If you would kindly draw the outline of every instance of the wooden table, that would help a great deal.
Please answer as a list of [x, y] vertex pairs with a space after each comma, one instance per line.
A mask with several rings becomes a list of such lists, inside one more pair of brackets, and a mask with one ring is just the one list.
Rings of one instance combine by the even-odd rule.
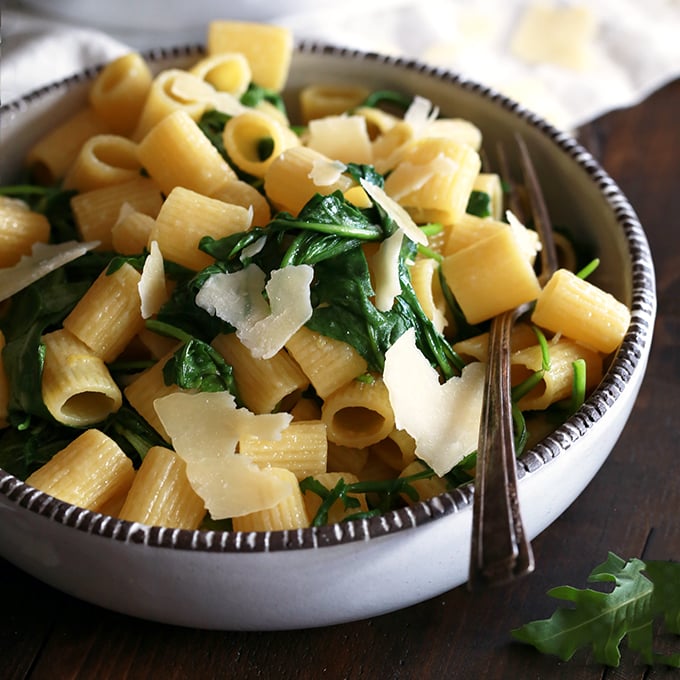
[[[557, 602], [544, 595], [549, 588], [564, 584], [585, 587], [587, 574], [612, 551], [623, 557], [680, 560], [680, 179], [680, 79], [656, 93], [636, 107], [609, 114], [582, 129], [581, 138], [628, 195], [648, 233], [657, 268], [659, 311], [651, 362], [634, 413], [604, 468], [569, 510], [533, 542], [538, 571], [514, 585], [473, 595], [463, 587], [399, 612], [356, 623], [305, 631], [262, 633], [240, 633], [191, 630], [140, 621], [97, 608], [57, 592], [0, 560], [2, 611], [0, 622], [0, 678], [165, 678], [345, 678], [349, 679], [506, 678], [512, 679], [555, 678], [661, 679], [680, 676], [680, 672], [658, 667], [649, 672], [626, 650], [620, 668], [605, 670], [583, 652], [566, 664], [510, 640], [509, 631], [531, 620], [550, 616]], [[670, 641], [679, 652], [680, 638]]]

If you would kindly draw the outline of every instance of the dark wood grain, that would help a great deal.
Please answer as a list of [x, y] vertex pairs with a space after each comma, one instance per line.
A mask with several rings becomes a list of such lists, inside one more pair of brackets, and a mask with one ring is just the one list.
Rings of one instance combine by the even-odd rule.
[[[534, 542], [537, 572], [506, 587], [473, 594], [463, 587], [403, 611], [352, 624], [312, 630], [268, 633], [238, 633], [191, 630], [140, 621], [108, 612], [59, 593], [0, 560], [3, 608], [0, 623], [0, 678], [277, 678], [380, 679], [475, 678], [650, 680], [677, 678], [679, 672], [664, 668], [646, 669], [626, 650], [619, 669], [604, 669], [583, 652], [566, 664], [511, 641], [509, 631], [530, 620], [549, 616], [556, 603], [544, 594], [551, 587], [568, 583], [582, 588], [591, 569], [606, 558], [609, 549], [624, 557], [680, 559], [680, 270], [680, 80], [666, 86], [638, 106], [607, 115], [580, 130], [581, 137], [630, 198], [646, 228], [654, 254], [658, 280], [659, 312], [649, 369], [634, 412], [610, 458], [580, 498]], [[667, 641], [679, 650], [680, 639]]]

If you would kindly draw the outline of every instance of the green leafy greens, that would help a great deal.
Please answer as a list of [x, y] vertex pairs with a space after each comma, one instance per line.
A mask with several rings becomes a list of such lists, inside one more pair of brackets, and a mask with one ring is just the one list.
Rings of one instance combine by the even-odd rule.
[[620, 643], [625, 638], [630, 649], [639, 654], [647, 665], [660, 664], [680, 668], [680, 652], [673, 654], [661, 654], [653, 650], [654, 621], [661, 618], [668, 633], [680, 635], [680, 562], [644, 561], [634, 558], [627, 561], [610, 552], [606, 561], [595, 568], [588, 577], [590, 582], [610, 582], [615, 584], [612, 592], [603, 592], [590, 589], [579, 589], [568, 586], [553, 588], [547, 595], [575, 604], [573, 608], [558, 608], [549, 619], [534, 621], [512, 631], [514, 639], [534, 646], [541, 652], [558, 656], [562, 660], [569, 660], [579, 648], [591, 648], [596, 661], [616, 668], [620, 662]]

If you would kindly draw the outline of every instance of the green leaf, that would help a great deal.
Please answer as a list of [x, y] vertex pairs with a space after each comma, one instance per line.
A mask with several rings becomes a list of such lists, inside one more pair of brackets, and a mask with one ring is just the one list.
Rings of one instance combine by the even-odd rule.
[[49, 274], [16, 294], [12, 299], [12, 312], [0, 325], [6, 340], [2, 355], [10, 390], [9, 410], [15, 419], [24, 420], [24, 413], [48, 420], [53, 420], [42, 401], [41, 385], [44, 356], [44, 346], [41, 339], [44, 332], [62, 321], [89, 287], [89, 282], [68, 282], [63, 267]]
[[653, 623], [656, 616], [665, 612], [667, 624], [671, 628], [678, 623], [677, 617], [680, 606], [680, 593], [677, 588], [679, 569], [651, 563], [655, 579], [651, 580], [643, 574], [648, 565], [636, 558], [626, 561], [610, 552], [606, 561], [591, 572], [588, 581], [593, 582], [615, 583], [612, 591], [607, 592], [563, 586], [552, 589], [547, 593], [552, 597], [573, 603], [573, 608], [559, 607], [549, 619], [531, 622], [511, 632], [515, 639], [534, 646], [541, 652], [555, 655], [565, 661], [570, 659], [579, 648], [590, 648], [596, 661], [616, 668], [620, 661], [620, 644], [626, 637], [628, 646], [640, 655], [646, 664], [660, 663], [680, 667], [680, 654], [660, 655], [653, 651]]
[[491, 206], [492, 204], [491, 197], [488, 193], [477, 190], [472, 190], [467, 204], [466, 211], [469, 214], [484, 218], [492, 216]]
[[191, 338], [182, 345], [165, 364], [163, 368], [164, 381], [167, 385], [175, 384], [184, 389], [197, 390], [203, 392], [211, 392], [228, 391], [235, 395], [236, 389], [232, 368], [219, 353], [207, 343], [195, 338]]

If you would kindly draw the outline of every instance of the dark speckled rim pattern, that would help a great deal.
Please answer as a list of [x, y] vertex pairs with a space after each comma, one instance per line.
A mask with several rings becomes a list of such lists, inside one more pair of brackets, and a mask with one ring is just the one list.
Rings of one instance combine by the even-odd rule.
[[[627, 387], [651, 338], [656, 306], [654, 270], [647, 240], [635, 212], [616, 184], [585, 149], [574, 139], [499, 92], [450, 72], [415, 61], [311, 42], [300, 42], [296, 48], [300, 53], [328, 54], [354, 60], [369, 60], [407, 71], [414, 71], [475, 93], [490, 100], [542, 132], [588, 174], [606, 199], [627, 239], [633, 274], [632, 291], [632, 321], [616, 358], [601, 384], [577, 413], [545, 439], [521, 457], [518, 467], [518, 477], [534, 472], [547, 462], [568, 450], [575, 441], [596, 424]], [[396, 510], [379, 517], [323, 527], [287, 531], [253, 532], [194, 531], [154, 527], [127, 522], [79, 508], [58, 500], [27, 485], [0, 469], [0, 492], [8, 501], [50, 520], [83, 532], [124, 542], [152, 547], [218, 552], [245, 553], [315, 548], [371, 539], [422, 525], [471, 506], [472, 486], [468, 485], [407, 508]], [[1, 113], [21, 111], [35, 99], [93, 78], [101, 68], [92, 68], [77, 75], [42, 88], [0, 108]], [[144, 55], [152, 61], [202, 54], [200, 45], [150, 51]]]

